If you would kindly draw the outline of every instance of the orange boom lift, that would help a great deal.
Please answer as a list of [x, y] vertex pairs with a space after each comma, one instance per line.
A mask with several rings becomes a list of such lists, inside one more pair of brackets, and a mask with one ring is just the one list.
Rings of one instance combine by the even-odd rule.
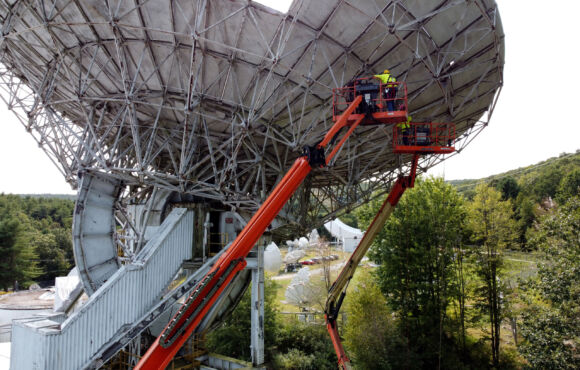
[[[353, 122], [346, 121], [361, 102], [363, 97], [359, 96], [349, 104], [342, 116], [336, 122], [320, 143], [312, 147], [305, 147], [304, 154], [295, 161], [293, 165], [237, 237], [229, 248], [216, 262], [213, 267], [200, 281], [180, 309], [172, 319], [162, 333], [148, 350], [135, 369], [164, 369], [189, 337], [224, 289], [232, 280], [238, 271], [242, 270], [246, 265], [245, 258], [284, 205], [314, 167], [322, 167], [328, 164], [349, 136], [364, 118], [363, 116]], [[325, 156], [324, 150], [331, 140], [347, 125], [351, 125], [349, 130], [329, 155]]]
[[[332, 159], [358, 125], [391, 124], [405, 121], [407, 116], [405, 83], [396, 83], [403, 96], [399, 97], [391, 93], [388, 98], [377, 98], [386, 87], [379, 83], [373, 88], [367, 81], [364, 88], [356, 83], [351, 87], [333, 90], [333, 116], [334, 124], [320, 143], [314, 146], [306, 146], [302, 155], [295, 162], [230, 246], [215, 263], [211, 270], [201, 279], [183, 305], [139, 362], [135, 369], [164, 369], [196, 328], [222, 292], [240, 270], [246, 266], [245, 258], [278, 213], [314, 167], [323, 167], [329, 164]], [[327, 323], [337, 353], [348, 365], [348, 359], [344, 353], [336, 327], [335, 319], [345, 294], [342, 294], [340, 299], [331, 306], [332, 310], [327, 310]], [[395, 187], [391, 192], [396, 199], [392, 205], [393, 208], [407, 186], [412, 186], [418, 155], [414, 155], [412, 180], [397, 180], [400, 185]], [[350, 127], [329, 155], [325, 155], [325, 148], [345, 127]], [[343, 280], [348, 283], [360, 261], [355, 261], [351, 257], [352, 275], [349, 271]], [[421, 152], [439, 152], [435, 144], [428, 149]], [[399, 145], [398, 150], [394, 143], [395, 150], [404, 153], [407, 145]], [[341, 284], [334, 283], [334, 291], [342, 292]], [[395, 107], [396, 111], [389, 111], [386, 107]], [[359, 249], [363, 256], [367, 250]], [[423, 144], [416, 142], [417, 145], [423, 148]], [[396, 187], [398, 194], [393, 194]]]
[[[343, 369], [351, 369], [350, 361], [342, 345], [337, 324], [337, 318], [349, 284], [360, 262], [370, 247], [374, 239], [383, 227], [406, 190], [414, 186], [418, 163], [420, 154], [441, 154], [450, 153], [455, 150], [452, 144], [455, 139], [455, 129], [452, 123], [410, 123], [408, 128], [400, 132], [397, 128], [393, 128], [393, 149], [395, 153], [413, 154], [409, 175], [398, 177], [387, 197], [356, 248], [331, 287], [329, 291], [325, 309], [325, 317], [328, 331], [338, 358], [338, 368]], [[333, 90], [334, 112], [341, 112], [341, 106], [348, 104], [350, 98], [359, 95], [365, 97], [363, 107], [349, 117], [349, 121], [359, 119], [363, 115], [365, 124], [380, 123], [391, 123], [395, 124], [407, 121], [407, 106], [406, 85], [402, 83], [389, 83], [387, 88], [381, 84], [372, 85], [367, 79], [356, 80], [353, 86]], [[394, 93], [386, 94], [381, 93], [392, 87], [397, 88]], [[390, 106], [391, 110], [384, 108]], [[402, 95], [396, 94], [402, 91]]]

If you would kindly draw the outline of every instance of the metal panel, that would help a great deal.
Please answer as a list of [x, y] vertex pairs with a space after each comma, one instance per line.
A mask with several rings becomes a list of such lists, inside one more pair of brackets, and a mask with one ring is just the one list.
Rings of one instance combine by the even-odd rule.
[[115, 227], [113, 206], [120, 189], [120, 181], [101, 175], [85, 174], [82, 178], [73, 218], [73, 245], [75, 260], [81, 280], [88, 295], [93, 294], [101, 285], [105, 281], [118, 270], [120, 266], [117, 259], [117, 253], [115, 243], [113, 239], [113, 232]]
[[47, 319], [20, 320], [14, 321], [11, 369], [48, 369], [71, 370], [80, 368], [125, 325], [129, 325], [136, 321], [158, 302], [164, 290], [172, 280], [184, 260], [191, 258], [193, 234], [193, 212], [185, 209], [174, 209], [161, 226], [158, 234], [150, 240], [136, 258], [135, 262], [122, 267], [97, 290], [80, 310], [60, 324], [56, 321]]

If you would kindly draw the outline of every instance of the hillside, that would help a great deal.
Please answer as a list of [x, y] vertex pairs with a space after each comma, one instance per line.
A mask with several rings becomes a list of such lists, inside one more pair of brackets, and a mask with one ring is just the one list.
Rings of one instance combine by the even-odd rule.
[[452, 180], [448, 182], [461, 193], [470, 198], [476, 186], [481, 183], [486, 183], [495, 186], [499, 183], [511, 178], [516, 181], [518, 185], [524, 193], [531, 196], [538, 202], [543, 198], [547, 197], [556, 198], [559, 185], [564, 178], [576, 170], [580, 170], [580, 149], [575, 153], [563, 153], [558, 157], [553, 157], [541, 162], [525, 167], [519, 168], [480, 179], [474, 179]]

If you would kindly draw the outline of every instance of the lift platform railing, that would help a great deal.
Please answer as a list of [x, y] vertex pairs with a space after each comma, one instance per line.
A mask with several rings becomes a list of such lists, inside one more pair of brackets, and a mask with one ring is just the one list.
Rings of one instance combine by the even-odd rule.
[[333, 120], [337, 120], [344, 112], [356, 97], [362, 95], [363, 100], [353, 114], [359, 114], [397, 112], [403, 112], [406, 116], [407, 108], [407, 87], [405, 82], [391, 82], [384, 84], [377, 79], [370, 77], [358, 79], [352, 84], [339, 88], [333, 89]]
[[449, 153], [455, 151], [454, 144], [456, 138], [455, 123], [410, 123], [408, 128], [394, 127], [393, 143], [394, 153], [408, 153], [412, 154], [418, 152], [423, 154], [436, 153]]

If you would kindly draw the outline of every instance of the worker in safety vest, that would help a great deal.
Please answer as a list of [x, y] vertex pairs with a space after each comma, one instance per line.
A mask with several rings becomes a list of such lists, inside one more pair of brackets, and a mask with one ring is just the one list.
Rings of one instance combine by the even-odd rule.
[[412, 121], [412, 117], [408, 116], [406, 121], [400, 122], [397, 124], [397, 128], [398, 128], [401, 134], [403, 144], [405, 145], [409, 145], [409, 137], [411, 133], [410, 130], [410, 122]]
[[383, 74], [375, 75], [372, 77], [379, 79], [384, 89], [383, 98], [386, 99], [387, 107], [387, 111], [394, 111], [395, 99], [397, 91], [397, 85], [392, 83], [396, 83], [396, 78], [391, 75], [389, 70], [385, 68]]

